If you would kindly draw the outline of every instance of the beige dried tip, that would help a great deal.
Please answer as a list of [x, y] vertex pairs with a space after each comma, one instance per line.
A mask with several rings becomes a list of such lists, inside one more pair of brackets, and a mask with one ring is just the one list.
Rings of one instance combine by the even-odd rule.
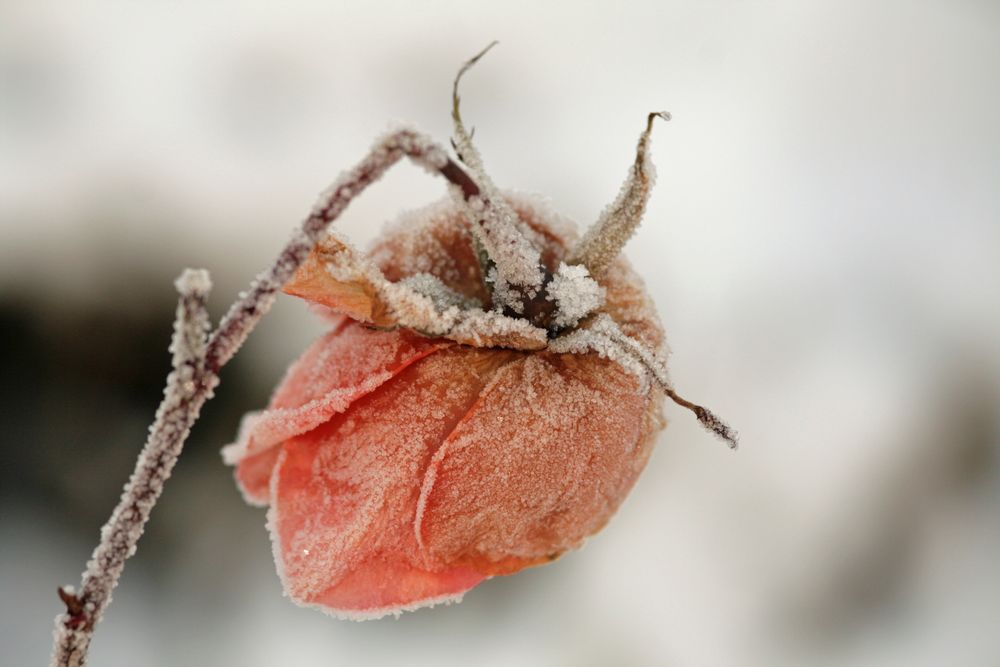
[[655, 170], [649, 158], [649, 145], [654, 119], [671, 120], [670, 112], [662, 111], [649, 113], [645, 130], [640, 136], [635, 160], [617, 198], [604, 210], [596, 223], [592, 225], [567, 258], [566, 263], [584, 265], [594, 278], [600, 279], [640, 224], [655, 180]]

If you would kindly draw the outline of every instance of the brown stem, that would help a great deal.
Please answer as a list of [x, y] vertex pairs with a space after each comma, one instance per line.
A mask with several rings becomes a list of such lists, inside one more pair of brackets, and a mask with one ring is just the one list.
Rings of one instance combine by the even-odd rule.
[[234, 302], [214, 332], [207, 336], [208, 324], [205, 303], [209, 289], [208, 273], [187, 271], [176, 283], [180, 294], [173, 343], [173, 372], [168, 376], [164, 398], [158, 410], [148, 438], [120, 500], [101, 532], [101, 538], [84, 573], [79, 593], [64, 587], [57, 592], [67, 610], [57, 617], [52, 660], [53, 666], [76, 667], [85, 664], [92, 635], [111, 599], [127, 559], [135, 552], [137, 543], [201, 409], [218, 384], [218, 371], [228, 362], [273, 303], [277, 293], [294, 274], [328, 226], [341, 214], [349, 202], [405, 155], [430, 170], [438, 173], [467, 192], [471, 180], [437, 145], [412, 130], [401, 130], [384, 137], [355, 168], [345, 173], [323, 196], [271, 266], [253, 281], [250, 288]]
[[468, 174], [457, 164], [453, 161], [449, 159], [445, 165], [440, 170], [441, 175], [454, 184], [460, 187], [464, 197], [467, 201], [472, 197], [480, 194], [480, 189]]
[[173, 352], [173, 370], [168, 377], [164, 395], [148, 438], [120, 500], [101, 532], [101, 539], [84, 573], [79, 595], [65, 588], [59, 588], [59, 596], [66, 606], [66, 612], [58, 617], [52, 664], [63, 666], [84, 665], [94, 628], [100, 620], [123, 570], [125, 562], [132, 554], [152, 510], [177, 460], [191, 426], [217, 383], [217, 376], [203, 365], [208, 318], [205, 303], [210, 286], [206, 272], [188, 270], [176, 282], [180, 293], [171, 348]]
[[703, 426], [726, 442], [729, 447], [734, 450], [738, 448], [738, 433], [708, 409], [702, 406], [693, 403], [678, 395], [674, 389], [660, 383], [661, 390], [677, 404], [692, 411]]

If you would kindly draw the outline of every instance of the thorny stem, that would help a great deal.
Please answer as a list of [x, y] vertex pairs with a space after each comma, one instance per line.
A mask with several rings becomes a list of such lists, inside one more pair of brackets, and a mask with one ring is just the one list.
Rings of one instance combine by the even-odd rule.
[[634, 162], [617, 198], [601, 215], [567, 256], [567, 263], [584, 265], [592, 276], [599, 279], [618, 255], [625, 244], [639, 226], [649, 198], [655, 176], [655, 170], [649, 158], [649, 146], [654, 120], [658, 118], [668, 121], [672, 118], [669, 112], [661, 111], [648, 114], [645, 130], [640, 135]]
[[422, 135], [410, 130], [401, 130], [383, 137], [360, 163], [340, 177], [322, 196], [270, 268], [258, 275], [247, 292], [241, 293], [211, 335], [205, 304], [211, 284], [207, 272], [187, 270], [176, 283], [180, 296], [172, 341], [173, 370], [167, 379], [164, 395], [144, 447], [119, 502], [101, 532], [100, 541], [88, 563], [79, 592], [68, 586], [57, 590], [67, 610], [56, 618], [52, 666], [77, 667], [85, 664], [92, 635], [111, 599], [127, 559], [134, 553], [140, 537], [203, 404], [212, 397], [218, 382], [218, 372], [233, 356], [274, 301], [279, 290], [291, 278], [329, 225], [339, 216], [353, 198], [382, 175], [404, 155], [467, 192], [475, 186], [461, 168], [446, 157], [445, 151]]

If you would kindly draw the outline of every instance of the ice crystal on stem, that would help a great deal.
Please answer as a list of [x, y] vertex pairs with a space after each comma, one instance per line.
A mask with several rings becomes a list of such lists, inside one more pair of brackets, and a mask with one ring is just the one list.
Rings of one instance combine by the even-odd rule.
[[84, 663], [92, 634], [111, 598], [127, 559], [133, 554], [150, 514], [177, 460], [189, 431], [201, 408], [217, 383], [217, 376], [204, 368], [206, 343], [209, 324], [205, 303], [211, 284], [207, 271], [187, 269], [175, 283], [180, 294], [171, 346], [173, 368], [167, 379], [164, 396], [135, 469], [123, 491], [121, 499], [101, 533], [101, 540], [84, 572], [80, 592], [64, 586], [59, 592], [68, 610], [58, 618], [53, 664], [77, 666]]

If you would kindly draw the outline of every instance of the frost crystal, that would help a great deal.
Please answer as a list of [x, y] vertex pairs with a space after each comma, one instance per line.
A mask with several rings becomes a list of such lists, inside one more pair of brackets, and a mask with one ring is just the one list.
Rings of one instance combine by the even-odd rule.
[[602, 213], [597, 222], [590, 227], [580, 242], [570, 253], [566, 261], [571, 264], [584, 264], [595, 278], [600, 279], [628, 240], [639, 226], [655, 180], [655, 168], [650, 160], [648, 150], [654, 118], [670, 119], [670, 114], [666, 112], [649, 113], [646, 128], [639, 138], [636, 158], [616, 199]]
[[651, 378], [662, 391], [676, 403], [693, 411], [702, 425], [725, 441], [734, 450], [738, 445], [738, 434], [722, 420], [709, 410], [684, 399], [677, 394], [668, 377], [666, 362], [651, 350], [638, 341], [625, 334], [614, 320], [604, 313], [595, 318], [588, 328], [575, 330], [552, 341], [549, 346], [552, 351], [579, 354], [592, 351], [603, 357], [613, 359], [642, 380], [644, 392]]
[[207, 272], [188, 269], [174, 282], [180, 294], [171, 346], [173, 371], [168, 376], [163, 398], [134, 471], [124, 488], [119, 502], [101, 531], [101, 540], [87, 565], [79, 595], [69, 588], [61, 588], [60, 595], [67, 606], [67, 612], [58, 618], [53, 660], [55, 664], [83, 664], [93, 628], [100, 620], [122, 573], [125, 562], [135, 551], [151, 511], [173, 469], [192, 424], [217, 383], [217, 377], [204, 367], [209, 318], [204, 304], [212, 283]]
[[454, 307], [465, 309], [477, 308], [481, 306], [478, 300], [467, 297], [449, 288], [436, 277], [429, 273], [420, 273], [409, 276], [401, 283], [414, 292], [430, 299], [439, 311]]
[[574, 266], [561, 263], [558, 270], [547, 287], [547, 299], [554, 301], [558, 307], [553, 322], [558, 328], [567, 328], [575, 326], [579, 321], [602, 306], [604, 301], [605, 291], [596, 281], [591, 278], [586, 267], [578, 265]]
[[356, 251], [348, 242], [337, 235], [332, 234], [322, 241], [286, 290], [290, 293], [342, 311], [355, 319], [385, 328], [405, 327], [429, 336], [439, 336], [462, 343], [473, 342], [520, 349], [539, 349], [546, 346], [547, 332], [523, 319], [509, 317], [498, 312], [487, 312], [474, 305], [474, 300], [446, 287], [439, 278], [409, 276], [397, 282], [389, 281], [373, 262]]
[[[454, 81], [453, 100], [454, 147], [463, 163], [469, 168], [480, 191], [478, 195], [463, 198], [466, 213], [479, 239], [495, 266], [499, 277], [494, 284], [501, 287], [498, 305], [520, 312], [523, 306], [519, 291], [531, 292], [541, 288], [543, 281], [540, 252], [523, 234], [523, 224], [483, 168], [482, 159], [462, 121], [459, 109], [458, 85], [464, 73], [482, 57], [493, 46], [495, 42], [464, 64]], [[505, 289], [508, 283], [516, 289]]]
[[494, 303], [497, 310], [499, 312], [506, 308], [517, 314], [522, 314], [524, 310], [524, 305], [519, 294], [503, 276], [496, 266], [490, 266], [485, 277], [485, 281], [491, 285]]

